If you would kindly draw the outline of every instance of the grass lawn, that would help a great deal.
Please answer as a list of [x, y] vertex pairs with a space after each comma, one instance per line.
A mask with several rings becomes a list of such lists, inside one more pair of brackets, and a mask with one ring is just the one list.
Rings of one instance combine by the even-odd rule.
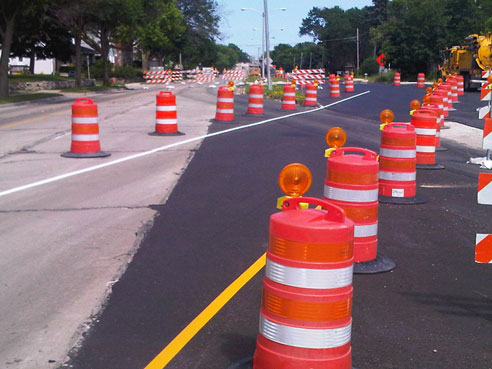
[[81, 87], [65, 88], [60, 91], [67, 92], [74, 92], [78, 93], [93, 92], [98, 91], [111, 90], [123, 88], [123, 86], [109, 86], [95, 85], [97, 86]]
[[66, 77], [62, 77], [57, 75], [38, 75], [22, 74], [18, 74], [16, 75], [12, 75], [8, 77], [9, 82], [28, 82], [49, 81], [62, 81], [73, 80], [73, 78]]
[[24, 94], [14, 95], [7, 98], [0, 98], [0, 104], [5, 104], [21, 102], [25, 101], [29, 101], [46, 98], [50, 97], [63, 96], [62, 94], [56, 93], [31, 93], [29, 94]]

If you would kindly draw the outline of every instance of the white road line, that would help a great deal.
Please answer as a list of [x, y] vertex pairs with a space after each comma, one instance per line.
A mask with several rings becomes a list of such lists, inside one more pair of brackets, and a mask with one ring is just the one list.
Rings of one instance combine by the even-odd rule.
[[349, 97], [315, 109], [286, 115], [258, 122], [242, 126], [236, 127], [213, 133], [196, 137], [160, 147], [147, 151], [94, 166], [53, 177], [25, 185], [0, 192], [0, 197], [32, 188], [64, 179], [70, 177], [100, 169], [124, 162], [142, 157], [165, 150], [193, 142], [212, 137], [244, 129], [261, 125], [275, 121], [300, 115], [307, 114], [327, 108], [350, 100], [364, 95], [370, 93], [370, 91], [365, 91], [365, 92]]

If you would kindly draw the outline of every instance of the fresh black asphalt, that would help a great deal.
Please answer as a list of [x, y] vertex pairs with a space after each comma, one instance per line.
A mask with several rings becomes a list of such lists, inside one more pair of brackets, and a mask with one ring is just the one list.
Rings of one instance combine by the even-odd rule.
[[[307, 195], [321, 198], [326, 164], [324, 134], [333, 126], [342, 126], [348, 134], [347, 146], [360, 146], [377, 151], [380, 137], [378, 115], [383, 108], [395, 111], [396, 121], [408, 121], [409, 101], [423, 96], [424, 92], [413, 85], [397, 87], [380, 84], [356, 84], [356, 93], [371, 90], [369, 94], [320, 111], [205, 139], [164, 205], [155, 204], [158, 215], [126, 272], [114, 286], [112, 295], [79, 350], [73, 353], [69, 365], [75, 369], [142, 369], [195, 317], [225, 288], [264, 252], [267, 245], [269, 216], [276, 211], [276, 198], [282, 195], [277, 184], [278, 173], [287, 163], [298, 162], [305, 164], [313, 173], [313, 184]], [[492, 369], [492, 265], [474, 263], [475, 233], [492, 233], [491, 207], [476, 205], [478, 167], [466, 164], [468, 157], [483, 155], [480, 150], [472, 150], [444, 141], [448, 151], [437, 153], [438, 162], [446, 166], [445, 170], [418, 170], [418, 194], [429, 199], [427, 205], [380, 205], [378, 250], [394, 260], [398, 266], [392, 272], [373, 275], [355, 275], [354, 280], [352, 347], [354, 365], [361, 369]], [[216, 315], [166, 367], [170, 369], [225, 369], [232, 361], [253, 355], [258, 327], [262, 270]], [[236, 119], [234, 123], [213, 123], [209, 130], [213, 132], [285, 114], [276, 101], [265, 101], [265, 116], [260, 118], [245, 116], [247, 96], [238, 96], [236, 100]], [[465, 120], [476, 119], [474, 107], [481, 106], [478, 93], [471, 93], [458, 105], [456, 115]], [[319, 99], [322, 105], [335, 101], [326, 90], [320, 91]], [[342, 98], [352, 95], [343, 93]]]

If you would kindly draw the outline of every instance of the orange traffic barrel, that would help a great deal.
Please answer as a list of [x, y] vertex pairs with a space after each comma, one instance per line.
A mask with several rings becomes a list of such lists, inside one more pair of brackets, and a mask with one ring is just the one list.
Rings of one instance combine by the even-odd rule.
[[416, 137], [416, 157], [417, 169], [444, 169], [444, 166], [436, 164], [435, 153], [435, 148], [437, 124], [437, 120], [435, 115], [428, 112], [416, 110], [411, 117], [411, 124], [415, 127]]
[[439, 115], [440, 119], [438, 123], [440, 127], [444, 126], [444, 117], [445, 119], [444, 113], [443, 96], [432, 93], [429, 96], [429, 104], [436, 105], [439, 110]]
[[220, 86], [218, 90], [215, 121], [234, 121], [234, 94], [232, 90], [225, 86]]
[[295, 87], [290, 84], [284, 84], [283, 89], [283, 93], [281, 109], [284, 110], [295, 110], [296, 106], [296, 96]]
[[308, 85], [307, 84], [306, 89], [304, 104], [306, 106], [316, 106], [317, 104], [317, 93], [318, 87], [314, 85]]
[[395, 72], [394, 77], [393, 85], [396, 86], [400, 86], [401, 82], [401, 76], [399, 72]]
[[440, 129], [444, 126], [444, 120], [445, 119], [441, 118], [442, 109], [440, 109], [438, 105], [428, 103], [424, 103], [419, 110], [425, 112], [430, 112], [430, 113], [435, 115], [437, 124], [436, 127], [436, 141], [435, 143], [436, 151], [447, 151], [447, 149], [443, 147], [441, 147], [440, 133]]
[[450, 85], [451, 89], [451, 99], [453, 103], [454, 103], [458, 102], [458, 82], [456, 78], [457, 77], [451, 76], [449, 77], [448, 77], [446, 82]]
[[381, 132], [381, 139], [379, 157], [379, 201], [384, 203], [403, 204], [416, 204], [428, 202], [416, 196], [416, 135], [414, 127], [410, 123], [393, 122], [384, 126]]
[[443, 106], [443, 111], [444, 117], [448, 117], [449, 116], [449, 112], [448, 95], [447, 89], [442, 89], [438, 87], [432, 92], [431, 96], [434, 95], [441, 97]]
[[324, 185], [324, 198], [342, 208], [349, 219], [354, 220], [354, 249], [355, 273], [375, 273], [392, 270], [395, 265], [392, 261], [377, 253], [378, 211], [378, 199], [379, 183], [378, 178], [379, 166], [376, 153], [366, 149], [354, 147], [343, 147], [335, 149], [327, 160], [327, 167]]
[[84, 97], [82, 98], [77, 98], [72, 105], [72, 126], [71, 147], [69, 152], [61, 154], [62, 157], [75, 158], [107, 157], [111, 153], [102, 152], [100, 144], [98, 118], [98, 108], [92, 99]]
[[444, 82], [436, 89], [438, 90], [442, 90], [446, 91], [447, 95], [447, 103], [448, 111], [453, 111], [452, 102], [453, 104], [452, 97], [451, 86], [448, 82]]
[[248, 97], [248, 105], [247, 114], [258, 115], [263, 115], [263, 103], [264, 101], [263, 86], [258, 84], [251, 85]]
[[352, 76], [349, 74], [345, 74], [344, 79], [345, 88], [344, 91], [347, 92], [354, 92], [354, 82]]
[[[285, 199], [281, 210], [270, 217], [269, 238], [260, 312], [259, 332], [253, 362], [253, 369], [276, 369], [285, 368], [308, 369], [352, 369], [351, 350], [352, 301], [353, 291], [352, 283], [353, 275], [353, 241], [354, 223], [346, 217], [342, 209], [328, 202], [313, 198], [304, 197]], [[300, 210], [300, 202], [322, 207], [319, 209]]]
[[340, 92], [339, 79], [338, 81], [335, 77], [334, 79], [330, 79], [329, 83], [330, 91], [330, 97], [340, 97]]
[[424, 88], [425, 86], [425, 74], [423, 73], [418, 73], [417, 78], [417, 87], [420, 88]]
[[464, 77], [463, 75], [459, 75], [456, 77], [457, 79], [458, 95], [460, 96], [464, 95]]
[[178, 131], [178, 126], [176, 102], [176, 96], [172, 92], [166, 91], [160, 91], [156, 96], [156, 115], [155, 132], [149, 133], [149, 135], [160, 136], [173, 136], [184, 135], [184, 133]]

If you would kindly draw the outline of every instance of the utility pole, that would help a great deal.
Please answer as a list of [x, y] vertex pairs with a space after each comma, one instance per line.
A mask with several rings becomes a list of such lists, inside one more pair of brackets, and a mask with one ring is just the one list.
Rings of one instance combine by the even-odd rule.
[[303, 54], [301, 51], [300, 62], [300, 69], [302, 69], [303, 61]]
[[312, 51], [310, 54], [309, 69], [313, 68], [312, 67]]
[[272, 89], [272, 85], [270, 67], [270, 55], [269, 51], [270, 47], [269, 36], [269, 32], [268, 11], [268, 5], [267, 0], [264, 0], [264, 15], [265, 31], [266, 47], [267, 71], [267, 75], [268, 89], [270, 90]]
[[357, 74], [359, 74], [359, 29], [357, 28], [356, 40], [357, 46]]

